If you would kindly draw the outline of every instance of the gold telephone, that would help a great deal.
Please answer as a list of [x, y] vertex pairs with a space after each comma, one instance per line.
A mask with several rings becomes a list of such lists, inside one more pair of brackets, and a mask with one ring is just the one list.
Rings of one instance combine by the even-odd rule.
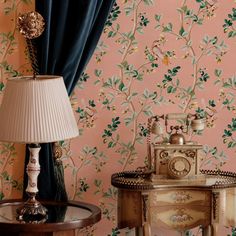
[[[202, 149], [202, 145], [195, 143], [191, 141], [186, 141], [184, 134], [189, 134], [190, 130], [197, 132], [204, 130], [205, 124], [205, 119], [200, 117], [196, 114], [176, 113], [170, 113], [166, 115], [157, 115], [153, 116], [148, 119], [148, 135], [147, 139], [148, 145], [148, 169], [153, 171], [152, 179], [174, 179], [178, 180], [183, 179], [194, 179], [201, 178], [202, 176], [199, 169], [200, 155], [200, 150]], [[151, 134], [154, 134], [160, 137], [165, 135], [163, 134], [168, 135], [161, 142], [157, 142], [152, 144], [154, 151], [152, 156], [151, 149]], [[165, 133], [162, 126], [161, 121], [163, 121], [165, 126]]]

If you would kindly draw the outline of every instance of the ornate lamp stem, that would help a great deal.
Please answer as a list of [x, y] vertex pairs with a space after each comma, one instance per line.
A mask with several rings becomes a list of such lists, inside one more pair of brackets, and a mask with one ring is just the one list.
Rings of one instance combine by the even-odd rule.
[[27, 201], [25, 202], [23, 206], [17, 209], [18, 217], [19, 221], [30, 222], [36, 222], [38, 223], [47, 219], [47, 210], [41, 203], [37, 201], [35, 197], [38, 192], [37, 182], [39, 173], [40, 173], [39, 156], [39, 152], [41, 148], [39, 144], [30, 144], [29, 146], [30, 156], [26, 171], [28, 175], [28, 185], [26, 189], [26, 191], [29, 197]]

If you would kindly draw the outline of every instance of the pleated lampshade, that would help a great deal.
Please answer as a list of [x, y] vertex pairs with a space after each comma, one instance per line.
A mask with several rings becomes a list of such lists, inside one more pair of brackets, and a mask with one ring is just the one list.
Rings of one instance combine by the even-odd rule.
[[40, 75], [35, 79], [31, 76], [16, 77], [8, 80], [0, 109], [0, 141], [9, 142], [32, 143], [44, 143], [58, 141], [72, 138], [78, 136], [78, 128], [64, 83], [63, 78], [59, 76]]

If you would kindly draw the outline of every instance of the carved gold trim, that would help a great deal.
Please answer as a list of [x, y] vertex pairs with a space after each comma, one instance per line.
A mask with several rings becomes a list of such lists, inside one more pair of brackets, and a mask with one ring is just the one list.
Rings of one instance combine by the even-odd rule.
[[212, 205], [213, 209], [212, 212], [213, 216], [213, 220], [218, 221], [219, 219], [219, 201], [220, 193], [218, 192], [213, 192], [212, 195]]
[[147, 207], [148, 203], [149, 195], [145, 194], [143, 196], [142, 194], [143, 208], [143, 218], [144, 222], [147, 222], [147, 217], [148, 205]]

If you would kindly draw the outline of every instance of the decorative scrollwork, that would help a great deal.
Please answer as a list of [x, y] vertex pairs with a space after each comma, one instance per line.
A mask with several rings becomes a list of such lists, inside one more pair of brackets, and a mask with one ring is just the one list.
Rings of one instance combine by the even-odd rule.
[[213, 218], [214, 220], [218, 219], [219, 215], [219, 202], [218, 204], [219, 198], [219, 192], [213, 192], [212, 199], [213, 197], [212, 201], [213, 209]]
[[184, 191], [180, 191], [176, 192], [171, 195], [171, 199], [175, 201], [177, 203], [183, 203], [192, 198], [192, 196], [188, 193], [187, 193]]
[[185, 156], [186, 156], [193, 159], [196, 155], [196, 151], [194, 150], [189, 150], [191, 149], [187, 150], [181, 150], [178, 152], [185, 154]]
[[142, 196], [143, 202], [143, 214], [144, 222], [148, 221], [147, 220], [147, 212], [148, 206], [147, 208], [148, 200], [148, 195], [144, 195]]
[[161, 151], [159, 155], [160, 157], [160, 159], [166, 159], [169, 155], [168, 151], [164, 150], [162, 151]]
[[184, 212], [184, 209], [179, 209], [177, 213], [177, 214], [170, 216], [170, 221], [174, 223], [183, 223], [189, 221], [190, 221], [194, 218], [192, 216]]

